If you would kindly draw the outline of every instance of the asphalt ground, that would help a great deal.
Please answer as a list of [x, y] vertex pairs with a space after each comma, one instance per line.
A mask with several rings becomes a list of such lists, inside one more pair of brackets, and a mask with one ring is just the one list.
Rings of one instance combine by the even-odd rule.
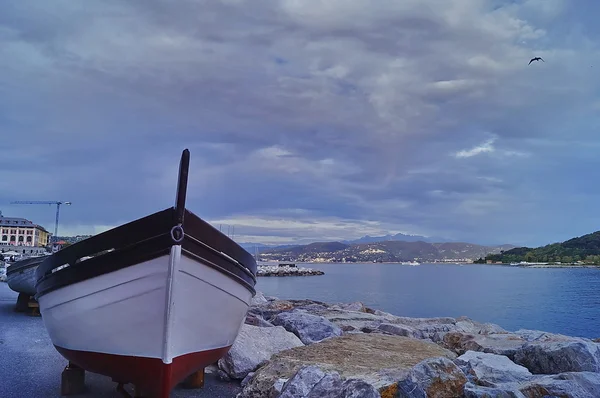
[[[66, 360], [55, 350], [47, 333], [41, 317], [15, 312], [14, 308], [18, 294], [10, 289], [6, 283], [0, 281], [0, 398], [45, 398], [60, 397], [61, 374], [67, 364]], [[177, 387], [171, 393], [171, 398], [197, 397], [234, 398], [241, 390], [239, 383], [221, 381], [215, 373], [206, 373], [204, 388], [190, 390]], [[86, 371], [85, 375], [86, 393], [69, 396], [75, 398], [88, 398], [99, 397], [104, 398], [123, 397], [116, 389], [117, 384], [107, 377]], [[127, 388], [132, 393], [130, 384]]]

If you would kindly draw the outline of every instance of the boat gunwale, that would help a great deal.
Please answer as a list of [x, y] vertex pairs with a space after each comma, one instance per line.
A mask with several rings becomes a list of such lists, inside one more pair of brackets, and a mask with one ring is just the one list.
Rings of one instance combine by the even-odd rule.
[[35, 267], [41, 264], [48, 256], [47, 254], [46, 256], [34, 257], [23, 259], [5, 266], [7, 276], [19, 272]]
[[[210, 256], [219, 257], [217, 261], [208, 259], [214, 265], [208, 265], [231, 277], [231, 273], [237, 276], [236, 281], [240, 282], [255, 295], [255, 289], [257, 266], [253, 256], [231, 239], [186, 209], [183, 225], [183, 242], [176, 242], [171, 230], [176, 226], [176, 209], [171, 207], [142, 218], [114, 228], [71, 245], [49, 256], [36, 269], [36, 298], [65, 286], [147, 261], [168, 254], [172, 245], [181, 244], [184, 249], [193, 253], [200, 259]], [[111, 251], [78, 263], [78, 259], [111, 249]], [[190, 247], [193, 241], [201, 242], [204, 248]], [[57, 268], [68, 263], [68, 267], [52, 272]]]

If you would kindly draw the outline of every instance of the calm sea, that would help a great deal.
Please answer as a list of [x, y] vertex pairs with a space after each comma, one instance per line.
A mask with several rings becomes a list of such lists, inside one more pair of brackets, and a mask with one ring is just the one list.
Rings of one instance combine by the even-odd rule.
[[495, 323], [510, 331], [521, 329], [535, 329], [581, 337], [600, 338], [600, 269], [531, 269], [516, 267], [485, 265], [458, 265], [426, 264], [418, 266], [367, 263], [363, 264], [304, 264], [300, 265], [323, 270], [326, 275], [305, 277], [259, 277], [256, 288], [268, 295], [292, 299], [311, 299], [328, 302], [346, 302], [361, 301], [367, 306], [397, 315], [410, 317], [465, 316], [478, 321]]

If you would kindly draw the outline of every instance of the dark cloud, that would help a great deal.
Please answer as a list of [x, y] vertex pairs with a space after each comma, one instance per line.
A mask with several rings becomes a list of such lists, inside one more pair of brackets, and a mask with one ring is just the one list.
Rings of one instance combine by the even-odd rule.
[[[561, 0], [505, 2], [486, 0], [378, 2], [263, 0], [179, 1], [176, 5], [156, 0], [129, 2], [112, 0], [96, 4], [21, 2], [0, 6], [0, 132], [2, 139], [0, 206], [6, 215], [20, 215], [53, 227], [54, 207], [9, 205], [10, 200], [70, 200], [74, 204], [61, 212], [64, 233], [95, 232], [172, 205], [180, 151], [188, 146], [192, 153], [189, 207], [212, 222], [235, 224], [241, 240], [269, 241], [348, 238], [369, 234], [401, 232], [448, 236], [456, 239], [537, 244], [570, 236], [564, 225], [581, 234], [593, 230], [600, 220], [589, 216], [599, 194], [593, 183], [599, 123], [598, 34], [587, 7], [599, 7], [590, 1], [575, 5]], [[526, 64], [533, 55], [543, 56], [545, 63]]]

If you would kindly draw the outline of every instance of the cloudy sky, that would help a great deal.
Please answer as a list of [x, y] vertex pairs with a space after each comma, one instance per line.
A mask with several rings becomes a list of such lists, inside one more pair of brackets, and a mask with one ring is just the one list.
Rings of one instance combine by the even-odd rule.
[[[79, 2], [58, 0], [5, 2], [0, 5], [0, 208], [5, 216], [24, 216], [53, 230], [55, 206], [9, 204], [16, 200], [60, 200], [74, 203], [61, 209], [60, 234], [95, 233], [173, 205], [178, 163], [183, 148], [192, 151], [188, 207], [214, 225], [234, 225], [236, 241], [268, 243], [347, 239], [396, 232], [440, 236], [479, 243], [547, 244], [600, 229], [600, 128], [600, 27], [596, 25], [600, 4], [593, 0], [402, 0], [285, 0], [127, 1]], [[527, 64], [533, 56], [541, 56], [546, 61]]]

